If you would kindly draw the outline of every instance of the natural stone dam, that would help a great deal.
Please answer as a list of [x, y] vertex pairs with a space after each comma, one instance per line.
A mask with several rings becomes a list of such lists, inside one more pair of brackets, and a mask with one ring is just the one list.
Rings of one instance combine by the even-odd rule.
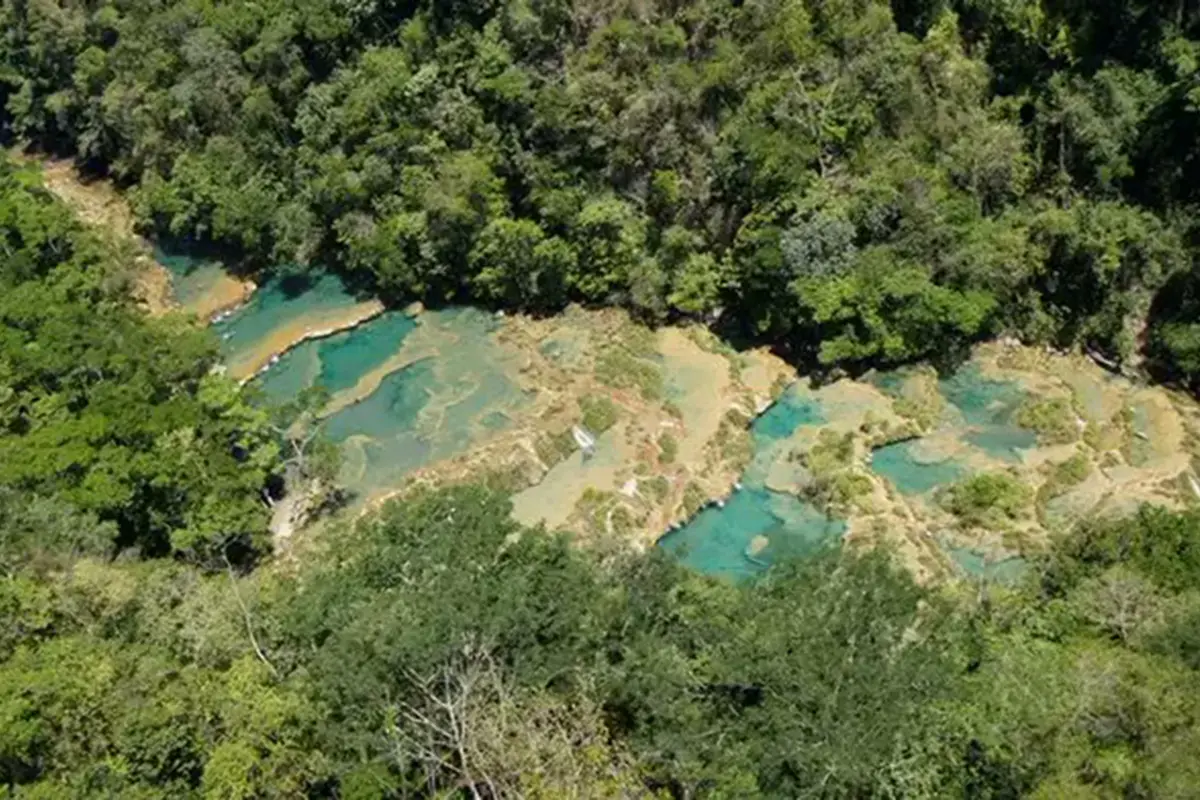
[[620, 312], [571, 309], [550, 319], [498, 314], [470, 308], [395, 310], [350, 294], [336, 276], [279, 273], [256, 288], [230, 278], [218, 265], [158, 254], [172, 275], [177, 301], [186, 310], [211, 316], [231, 375], [252, 382], [268, 400], [284, 401], [315, 385], [329, 392], [321, 425], [344, 452], [342, 480], [363, 508], [413, 485], [485, 477], [513, 491], [514, 513], [521, 522], [569, 529], [585, 542], [615, 536], [647, 546], [657, 542], [697, 570], [737, 578], [753, 575], [780, 558], [802, 555], [833, 544], [889, 545], [925, 580], [963, 573], [1003, 580], [1019, 574], [1023, 555], [1044, 546], [1048, 532], [1098, 511], [1127, 511], [1146, 499], [1176, 505], [1198, 494], [1190, 449], [1198, 419], [1195, 403], [1166, 389], [1135, 386], [1084, 359], [1010, 344], [987, 344], [950, 376], [917, 366], [814, 387], [764, 349], [736, 352], [700, 326], [645, 329]]

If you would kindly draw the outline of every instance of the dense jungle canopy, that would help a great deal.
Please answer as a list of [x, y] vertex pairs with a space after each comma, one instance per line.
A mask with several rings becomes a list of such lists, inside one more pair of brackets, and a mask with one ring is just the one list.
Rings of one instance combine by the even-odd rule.
[[6, 1], [0, 11], [0, 96], [5, 134], [75, 158], [129, 186], [147, 231], [230, 250], [248, 264], [333, 263], [385, 293], [555, 309], [569, 299], [628, 305], [651, 318], [717, 313], [742, 331], [791, 345], [797, 357], [825, 363], [901, 360], [940, 355], [960, 341], [1008, 330], [1030, 339], [1091, 345], [1125, 359], [1147, 346], [1158, 367], [1179, 378], [1196, 373], [1200, 336], [1192, 321], [1200, 59], [1196, 37], [1200, 14], [1193, 2], [1063, 2], [1059, 0], [863, 0], [639, 3], [545, 0], [420, 3], [323, 1], [51, 3]]
[[[505, 494], [477, 485], [425, 491], [354, 523], [335, 520], [289, 559], [272, 559], [263, 494], [286, 472], [287, 426], [218, 372], [214, 336], [179, 318], [149, 319], [130, 297], [130, 254], [79, 223], [39, 186], [36, 171], [0, 166], [0, 798], [760, 797], [1183, 798], [1196, 796], [1200, 775], [1200, 512], [1145, 508], [1131, 519], [1091, 521], [1061, 535], [1017, 586], [919, 585], [883, 553], [833, 552], [738, 585], [687, 572], [662, 554], [589, 547], [512, 522]], [[973, 341], [1003, 334], [1097, 353], [1186, 386], [1200, 379], [1200, 287], [1195, 269], [1200, 172], [1200, 5], [1192, 0], [677, 0], [452, 0], [445, 2], [134, 0], [0, 0], [0, 134], [8, 144], [71, 157], [125, 189], [146, 235], [217, 251], [246, 272], [272, 265], [332, 266], [383, 297], [552, 311], [571, 301], [626, 306], [651, 322], [691, 316], [776, 346], [805, 366], [844, 367], [953, 358]]]

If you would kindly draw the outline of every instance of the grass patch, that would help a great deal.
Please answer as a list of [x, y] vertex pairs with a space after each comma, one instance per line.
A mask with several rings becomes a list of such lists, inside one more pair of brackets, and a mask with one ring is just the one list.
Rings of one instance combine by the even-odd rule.
[[625, 537], [632, 533], [637, 523], [632, 512], [622, 503], [620, 498], [615, 492], [597, 490], [590, 487], [584, 490], [575, 507], [575, 511], [580, 517], [587, 532], [593, 535], [608, 534], [610, 527], [614, 534]]
[[619, 417], [618, 407], [609, 398], [597, 395], [588, 395], [579, 399], [579, 405], [582, 412], [582, 424], [588, 430], [597, 435], [611, 428], [617, 421]]
[[606, 531], [605, 523], [606, 515], [614, 500], [615, 496], [613, 492], [597, 490], [591, 487], [587, 487], [576, 502], [575, 511], [583, 524], [585, 530], [590, 534], [602, 533]]
[[737, 428], [745, 429], [749, 427], [754, 420], [752, 416], [748, 415], [736, 407], [730, 407], [723, 416], [723, 421]]
[[739, 472], [748, 466], [753, 456], [753, 441], [747, 430], [750, 419], [731, 408], [723, 417], [713, 440], [721, 459], [729, 464]]
[[872, 493], [873, 483], [869, 477], [851, 469], [844, 469], [817, 479], [804, 492], [805, 497], [831, 516], [841, 516], [853, 509], [870, 511], [870, 503], [864, 502]]
[[1031, 489], [1009, 473], [999, 472], [974, 475], [942, 491], [938, 498], [940, 505], [966, 525], [998, 529], [1024, 517], [1030, 508], [1033, 498]]
[[636, 521], [631, 511], [626, 507], [622, 505], [613, 509], [610, 519], [613, 533], [623, 538], [628, 538], [632, 533], [636, 525]]
[[1082, 453], [1077, 453], [1069, 459], [1052, 467], [1047, 481], [1042, 488], [1050, 491], [1049, 497], [1058, 496], [1067, 490], [1085, 481], [1091, 472], [1091, 464], [1088, 458]]
[[735, 360], [740, 357], [736, 350], [729, 344], [715, 335], [709, 329], [696, 325], [685, 328], [685, 335], [701, 348], [707, 352], [718, 354]]
[[1120, 436], [1119, 450], [1126, 463], [1133, 464], [1135, 459], [1135, 413], [1132, 406], [1124, 406], [1114, 417], [1114, 426], [1119, 430]]
[[524, 468], [520, 467], [509, 467], [507, 468], [489, 470], [483, 474], [480, 480], [484, 486], [491, 490], [506, 494], [514, 494], [530, 486], [530, 480]]
[[1133, 412], [1131, 408], [1125, 407], [1118, 411], [1105, 423], [1090, 422], [1082, 434], [1083, 441], [1097, 451], [1117, 450], [1126, 451], [1131, 448], [1133, 437]]
[[670, 491], [670, 481], [665, 477], [660, 475], [644, 480], [639, 484], [656, 503], [661, 503], [665, 501]]
[[871, 494], [873, 487], [872, 479], [852, 469], [856, 452], [854, 433], [849, 431], [840, 434], [828, 429], [820, 430], [817, 440], [807, 452], [800, 455], [798, 460], [812, 473], [812, 482], [804, 491], [805, 497], [828, 513], [839, 515], [855, 507], [862, 507], [861, 500]]
[[817, 441], [803, 458], [804, 465], [818, 478], [830, 475], [851, 465], [855, 452], [853, 432], [847, 432], [840, 435], [828, 429], [822, 429], [819, 434]]
[[1064, 494], [1070, 489], [1086, 480], [1091, 473], [1092, 467], [1090, 460], [1082, 453], [1077, 453], [1068, 460], [1052, 465], [1049, 470], [1046, 482], [1039, 488], [1036, 496], [1039, 519], [1045, 524], [1044, 509], [1049, 501]]
[[621, 346], [628, 350], [630, 354], [637, 358], [650, 359], [658, 356], [657, 342], [654, 332], [645, 326], [634, 324], [629, 324], [621, 329], [617, 336]]
[[689, 482], [684, 490], [682, 501], [682, 509], [686, 518], [691, 518], [704, 506], [708, 499], [702, 488], [696, 482]]
[[1052, 398], [1029, 398], [1022, 404], [1016, 416], [1017, 424], [1036, 433], [1040, 444], [1047, 445], [1067, 444], [1077, 441], [1080, 435], [1076, 411], [1069, 399], [1062, 397]]
[[905, 378], [901, 387], [894, 395], [893, 408], [896, 414], [911, 421], [922, 430], [927, 430], [935, 426], [945, 405], [945, 401], [939, 390], [937, 374], [931, 367], [917, 370]]
[[1195, 504], [1199, 499], [1193, 486], [1191, 474], [1185, 471], [1170, 479], [1165, 483], [1169, 484], [1165, 487], [1168, 492], [1172, 492], [1184, 502], [1191, 504]]
[[678, 453], [678, 443], [674, 436], [668, 432], [664, 432], [658, 437], [659, 457], [660, 464], [671, 464], [676, 460]]
[[595, 373], [596, 379], [606, 385], [621, 389], [630, 388], [637, 388], [645, 399], [652, 400], [661, 399], [664, 393], [664, 382], [661, 370], [657, 365], [635, 355], [624, 348], [614, 347], [603, 353], [596, 362]]
[[540, 435], [535, 443], [535, 449], [542, 462], [549, 468], [559, 463], [571, 455], [577, 447], [573, 434], [567, 429], [558, 433], [548, 433]]

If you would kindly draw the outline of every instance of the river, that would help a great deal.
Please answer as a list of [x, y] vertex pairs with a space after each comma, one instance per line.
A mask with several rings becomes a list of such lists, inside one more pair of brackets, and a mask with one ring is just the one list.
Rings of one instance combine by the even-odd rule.
[[[992, 344], [950, 377], [915, 367], [813, 389], [765, 349], [738, 353], [699, 327], [646, 330], [620, 312], [573, 309], [549, 320], [490, 313], [475, 308], [387, 309], [374, 300], [352, 296], [335, 275], [280, 273], [249, 293], [214, 264], [160, 254], [183, 308], [206, 312], [244, 300], [213, 322], [230, 374], [280, 401], [319, 384], [331, 393], [321, 424], [345, 454], [341, 478], [359, 505], [373, 504], [414, 484], [495, 475], [514, 491], [514, 513], [521, 522], [571, 530], [584, 541], [617, 535], [643, 546], [657, 543], [699, 571], [740, 580], [755, 575], [780, 558], [801, 556], [842, 544], [892, 546], [923, 580], [961, 574], [1005, 580], [1019, 576], [1023, 555], [1045, 545], [1048, 520], [1070, 521], [1097, 509], [1127, 507], [1136, 500], [1183, 501], [1162, 484], [1191, 471], [1188, 459], [1171, 437], [1192, 432], [1194, 406], [1161, 390], [1140, 389], [1100, 371], [1084, 359]], [[966, 529], [937, 500], [956, 481], [989, 470], [1009, 473], [1031, 488], [1030, 510], [993, 530]], [[1061, 398], [1080, 434], [1051, 442], [1020, 424], [1022, 409], [1043, 398]], [[1089, 473], [1079, 484], [1045, 490], [1057, 465], [1081, 453]], [[585, 428], [596, 444], [585, 453], [572, 436]]]

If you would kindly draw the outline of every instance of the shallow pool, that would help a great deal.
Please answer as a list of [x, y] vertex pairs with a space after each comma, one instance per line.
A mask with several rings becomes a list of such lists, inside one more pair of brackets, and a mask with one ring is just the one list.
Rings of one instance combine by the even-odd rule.
[[220, 337], [222, 353], [233, 371], [238, 372], [243, 363], [257, 359], [261, 353], [273, 354], [284, 351], [303, 339], [305, 334], [317, 332], [338, 322], [340, 317], [360, 304], [337, 276], [326, 273], [278, 274], [258, 288], [246, 303], [212, 326]]
[[157, 247], [153, 251], [154, 259], [167, 270], [171, 277], [172, 293], [176, 302], [186, 311], [207, 308], [210, 295], [218, 290], [219, 285], [229, 277], [221, 262], [163, 250]]
[[[343, 478], [350, 488], [363, 496], [398, 486], [409, 471], [468, 451], [472, 446], [510, 425], [512, 416], [531, 400], [515, 381], [516, 363], [494, 340], [496, 324], [488, 313], [474, 309], [462, 308], [423, 313], [406, 328], [399, 320], [364, 323], [365, 338], [376, 343], [371, 347], [345, 345], [329, 351], [341, 386], [354, 386], [362, 376], [391, 361], [403, 365], [383, 376], [375, 390], [336, 411], [324, 421], [324, 430], [332, 440], [342, 444], [348, 455]], [[389, 331], [375, 333], [381, 326]], [[393, 337], [403, 330], [398, 342]]]
[[418, 324], [412, 317], [402, 312], [390, 311], [371, 319], [352, 329], [323, 338], [307, 340], [287, 351], [278, 361], [254, 380], [272, 401], [285, 402], [309, 387], [320, 386], [332, 393], [350, 389], [371, 372], [383, 366]]
[[755, 449], [752, 461], [742, 478], [742, 489], [733, 493], [721, 507], [710, 505], [680, 529], [667, 534], [659, 540], [659, 546], [678, 556], [683, 563], [701, 572], [738, 579], [756, 575], [781, 559], [809, 555], [840, 540], [846, 529], [845, 522], [828, 518], [812, 504], [789, 494], [772, 491], [764, 485], [766, 475], [780, 451], [779, 445], [803, 425], [817, 425], [824, 421], [819, 403], [794, 385], [753, 423], [751, 431]]
[[[963, 478], [971, 471], [968, 465], [977, 453], [995, 462], [1016, 463], [1021, 460], [1023, 450], [1036, 446], [1036, 434], [1015, 424], [1016, 414], [1026, 395], [1017, 383], [985, 377], [977, 364], [968, 364], [953, 375], [938, 380], [938, 390], [947, 403], [935, 433], [946, 453], [939, 455], [931, 454], [927, 439], [915, 439], [887, 445], [873, 451], [870, 463], [872, 470], [891, 481], [901, 493], [909, 495], [925, 494]], [[875, 380], [878, 385], [899, 385], [885, 374]]]
[[[351, 294], [337, 277], [327, 274], [296, 275], [284, 273], [266, 282], [243, 306], [213, 325], [232, 373], [270, 363], [253, 381], [269, 400], [287, 401], [311, 386], [324, 386], [334, 399], [322, 423], [324, 432], [343, 449], [342, 483], [363, 498], [398, 487], [413, 470], [468, 452], [506, 429], [532, 399], [519, 387], [520, 358], [497, 343], [495, 317], [471, 307], [427, 312], [416, 317], [370, 305]], [[847, 526], [797, 496], [767, 488], [767, 476], [792, 450], [788, 441], [802, 428], [826, 423], [818, 396], [796, 383], [750, 426], [753, 454], [738, 491], [659, 540], [659, 545], [697, 571], [739, 579], [755, 576], [780, 559], [806, 556], [839, 543]], [[1015, 384], [985, 378], [976, 365], [937, 382], [947, 404], [939, 432], [952, 431], [952, 440], [1000, 461], [1012, 461], [1034, 442], [1033, 434], [1014, 425], [1015, 412], [1025, 396]], [[945, 458], [915, 440], [879, 448], [872, 456], [871, 467], [905, 494], [924, 494], [956, 481], [969, 471], [961, 448], [950, 447]], [[664, 364], [668, 392], [693, 430], [716, 426], [725, 412], [705, 395], [708, 357], [704, 353]], [[221, 277], [219, 265], [163, 255], [181, 301], [203, 304], [205, 294]], [[570, 366], [586, 354], [587, 335], [567, 332], [541, 345], [547, 356]], [[986, 565], [976, 553], [947, 549], [964, 571], [1009, 576], [1022, 568], [1019, 559]], [[544, 506], [569, 489], [548, 480], [521, 496]], [[601, 454], [575, 471], [586, 478], [594, 471], [610, 482], [615, 469]], [[901, 389], [905, 377], [899, 372], [876, 375], [875, 383], [890, 393]], [[715, 368], [727, 369], [723, 360], [712, 358]], [[350, 328], [330, 334], [330, 325]]]
[[[789, 495], [755, 487], [746, 487], [730, 496], [723, 508], [711, 506], [702, 511], [681, 529], [660, 538], [659, 545], [679, 557], [682, 563], [700, 572], [734, 578], [746, 578], [758, 574], [778, 560], [812, 554], [838, 540], [845, 530], [845, 522], [829, 519], [811, 504]], [[765, 538], [764, 548], [756, 552], [753, 546], [760, 537]]]
[[925, 494], [941, 486], [951, 484], [967, 473], [965, 467], [952, 457], [937, 461], [925, 460], [917, 454], [920, 443], [917, 439], [888, 445], [877, 449], [871, 455], [870, 467], [873, 471], [891, 481], [901, 493], [909, 495]]

